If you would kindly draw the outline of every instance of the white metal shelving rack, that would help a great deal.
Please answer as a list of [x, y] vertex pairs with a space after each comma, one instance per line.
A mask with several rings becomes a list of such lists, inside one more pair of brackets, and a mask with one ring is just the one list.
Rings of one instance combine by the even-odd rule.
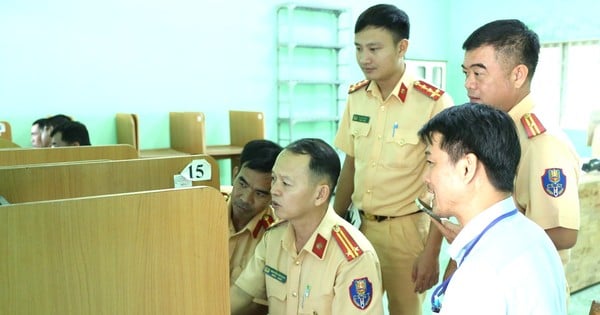
[[344, 68], [349, 65], [340, 61], [340, 53], [349, 45], [343, 35], [351, 31], [346, 17], [348, 12], [347, 8], [307, 5], [290, 3], [277, 7], [276, 45], [277, 49], [277, 123], [278, 140], [282, 146], [301, 137], [308, 136], [322, 138], [328, 142], [332, 142], [338, 125], [340, 110], [345, 102], [346, 91], [341, 88], [347, 84], [344, 75]]

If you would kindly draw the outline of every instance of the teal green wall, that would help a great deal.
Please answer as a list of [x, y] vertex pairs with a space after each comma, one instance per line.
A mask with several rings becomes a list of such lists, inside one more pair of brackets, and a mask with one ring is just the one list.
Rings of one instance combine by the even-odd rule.
[[[89, 126], [92, 144], [111, 144], [116, 142], [114, 114], [118, 112], [134, 112], [140, 116], [141, 148], [168, 147], [168, 111], [202, 111], [207, 114], [207, 144], [219, 144], [228, 142], [227, 109], [265, 111], [268, 139], [276, 139], [275, 103], [276, 99], [275, 70], [275, 8], [281, 1], [267, 0], [263, 1], [131, 0], [76, 1], [72, 0], [5, 0], [0, 2], [0, 120], [8, 120], [12, 124], [14, 141], [22, 146], [29, 146], [29, 126], [37, 118], [58, 113], [68, 114]], [[500, 2], [475, 1], [423, 0], [396, 4], [406, 10], [413, 21], [408, 58], [417, 59], [448, 60], [448, 90], [458, 104], [466, 101], [460, 68], [463, 53], [459, 46], [473, 29], [492, 19], [512, 17], [523, 19], [537, 31], [543, 42], [582, 39], [600, 38], [600, 3], [595, 0], [565, 2], [548, 0], [526, 1], [511, 0]], [[359, 13], [377, 1], [344, 1], [351, 10], [351, 25]], [[362, 76], [351, 54], [345, 56], [350, 67], [349, 82], [361, 80]], [[349, 49], [353, 51], [353, 37], [351, 31], [347, 38]], [[338, 0], [319, 1], [324, 5], [340, 5]], [[579, 132], [569, 133], [578, 139]]]

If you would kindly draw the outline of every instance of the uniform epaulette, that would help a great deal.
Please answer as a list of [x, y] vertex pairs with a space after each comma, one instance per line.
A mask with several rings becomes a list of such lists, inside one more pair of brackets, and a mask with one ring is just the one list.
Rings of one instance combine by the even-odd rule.
[[264, 214], [262, 218], [258, 221], [252, 233], [254, 238], [256, 238], [259, 234], [260, 230], [263, 229], [267, 230], [274, 222], [275, 221], [273, 217], [272, 216], [268, 214]]
[[362, 250], [351, 236], [344, 227], [336, 224], [333, 228], [332, 234], [334, 238], [342, 250], [348, 261], [350, 261], [358, 257], [363, 254]]
[[358, 90], [363, 87], [367, 86], [369, 84], [370, 80], [365, 80], [367, 79], [363, 80], [354, 84], [350, 85], [349, 89], [348, 94], [352, 93]]
[[436, 101], [446, 92], [429, 83], [422, 80], [418, 80], [414, 82], [414, 88], [432, 99]]
[[527, 134], [528, 138], [532, 138], [545, 132], [546, 130], [544, 126], [541, 123], [535, 114], [531, 113], [527, 113], [522, 116], [520, 120]]

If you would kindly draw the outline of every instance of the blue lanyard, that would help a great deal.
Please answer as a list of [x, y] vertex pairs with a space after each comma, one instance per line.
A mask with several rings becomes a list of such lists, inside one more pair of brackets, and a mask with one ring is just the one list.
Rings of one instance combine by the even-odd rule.
[[[472, 249], [477, 243], [480, 239], [489, 229], [502, 220], [506, 218], [516, 214], [518, 212], [517, 208], [498, 217], [488, 224], [483, 230], [467, 247], [459, 265], [460, 266]], [[431, 297], [432, 311], [438, 314], [441, 309], [441, 299], [445, 292], [450, 281], [454, 274], [454, 273], [450, 276], [441, 284], [435, 289]]]

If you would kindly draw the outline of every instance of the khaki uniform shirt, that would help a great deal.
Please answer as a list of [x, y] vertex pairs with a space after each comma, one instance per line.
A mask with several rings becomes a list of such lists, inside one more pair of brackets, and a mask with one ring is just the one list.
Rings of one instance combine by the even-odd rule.
[[[347, 105], [335, 140], [335, 145], [355, 160], [354, 190], [352, 200], [354, 206], [370, 214], [388, 216], [401, 216], [418, 211], [413, 201], [426, 190], [422, 178], [426, 163], [425, 154], [426, 145], [418, 139], [417, 132], [430, 118], [445, 108], [453, 105], [453, 101], [447, 93], [414, 78], [406, 72], [387, 99], [383, 100], [376, 82], [371, 82], [348, 95]], [[420, 90], [417, 85], [426, 87]]]
[[[545, 229], [560, 227], [578, 230], [580, 223], [580, 205], [578, 192], [579, 170], [579, 158], [567, 137], [559, 128], [540, 121], [538, 125], [547, 130], [530, 138], [524, 125], [520, 120], [525, 114], [534, 112], [534, 103], [529, 95], [509, 111], [509, 115], [513, 118], [517, 128], [522, 152], [515, 183], [515, 200], [518, 208], [529, 218]], [[561, 250], [559, 253], [564, 264], [568, 261], [570, 250]]]
[[229, 257], [230, 279], [230, 286], [234, 283], [253, 256], [255, 248], [274, 219], [272, 208], [268, 206], [249, 221], [247, 225], [239, 231], [235, 233], [235, 228], [233, 224], [230, 211], [228, 212], [229, 232]]
[[[368, 240], [355, 228], [340, 217], [330, 208], [317, 228], [304, 247], [297, 252], [295, 245], [295, 237], [292, 226], [286, 221], [269, 229], [257, 247], [253, 258], [236, 282], [237, 286], [255, 298], [267, 298], [269, 306], [269, 314], [274, 315], [317, 314], [322, 315], [383, 314], [382, 297], [382, 283], [379, 262], [375, 252]], [[347, 232], [335, 232], [334, 227], [342, 226]], [[342, 237], [345, 245], [339, 245], [335, 237]]]

